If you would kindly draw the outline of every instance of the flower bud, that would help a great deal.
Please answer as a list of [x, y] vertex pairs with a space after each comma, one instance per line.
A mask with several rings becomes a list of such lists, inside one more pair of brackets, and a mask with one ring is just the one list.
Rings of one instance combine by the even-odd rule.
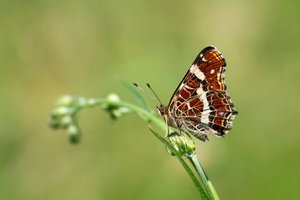
[[52, 110], [51, 115], [59, 116], [70, 115], [72, 111], [69, 107], [63, 106], [58, 106], [60, 107], [56, 107]]
[[[107, 112], [109, 113], [112, 119], [116, 119], [129, 112], [131, 111], [129, 109], [125, 107], [121, 107], [116, 105], [113, 105], [109, 104], [104, 107]], [[121, 100], [119, 96], [115, 94], [111, 94], [106, 98], [112, 102], [120, 102]]]
[[74, 144], [79, 142], [80, 138], [81, 132], [79, 128], [76, 124], [73, 124], [69, 126], [67, 130], [69, 135], [69, 139], [71, 143], [75, 143]]
[[120, 102], [121, 100], [119, 96], [116, 94], [112, 93], [108, 95], [107, 99], [114, 102]]
[[74, 101], [74, 97], [69, 95], [64, 95], [66, 96], [63, 96], [57, 100], [55, 105], [58, 106], [68, 106], [72, 105]]
[[[173, 147], [177, 152], [180, 156], [190, 156], [196, 153], [196, 150], [195, 143], [191, 137], [187, 134], [183, 132], [180, 134], [177, 132], [173, 131], [168, 134], [168, 136], [167, 136], [170, 142]], [[167, 148], [167, 150], [171, 155], [175, 155], [171, 152], [171, 150]]]
[[62, 117], [60, 121], [60, 127], [63, 128], [67, 128], [72, 124], [74, 123], [73, 120], [72, 116], [68, 115], [67, 115], [63, 117]]

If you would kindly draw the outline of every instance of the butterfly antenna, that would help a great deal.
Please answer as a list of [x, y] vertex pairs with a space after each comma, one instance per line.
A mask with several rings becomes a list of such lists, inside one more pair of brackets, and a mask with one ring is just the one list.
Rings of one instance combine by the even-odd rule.
[[161, 106], [162, 104], [162, 103], [160, 99], [159, 100], [158, 96], [151, 87], [149, 83], [146, 83], [147, 86], [155, 96], [158, 101], [160, 104]]
[[157, 96], [152, 90], [152, 89], [150, 90], [154, 93], [155, 97], [154, 97], [151, 95], [136, 83], [133, 83], [133, 85], [147, 95], [153, 100], [157, 103], [161, 104], [161, 102], [157, 97]]

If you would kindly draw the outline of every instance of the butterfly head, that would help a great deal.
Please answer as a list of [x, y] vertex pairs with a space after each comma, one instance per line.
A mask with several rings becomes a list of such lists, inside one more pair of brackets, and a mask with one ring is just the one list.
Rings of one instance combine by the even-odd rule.
[[157, 105], [157, 110], [160, 116], [164, 117], [167, 113], [167, 107], [161, 104], [158, 106]]

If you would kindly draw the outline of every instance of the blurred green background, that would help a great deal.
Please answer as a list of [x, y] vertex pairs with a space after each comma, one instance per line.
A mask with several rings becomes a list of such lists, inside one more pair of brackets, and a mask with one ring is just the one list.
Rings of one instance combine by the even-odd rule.
[[141, 199], [199, 199], [199, 195], [188, 177], [175, 158], [168, 155], [162, 145], [151, 135], [144, 121], [133, 114], [114, 122], [99, 108], [87, 109], [80, 113], [80, 124], [84, 134], [80, 146], [69, 145], [65, 131], [51, 131], [47, 124], [48, 114], [54, 101], [61, 95], [68, 94], [90, 97], [105, 97], [112, 92], [116, 92], [125, 100], [134, 102], [130, 94], [117, 80], [142, 83], [149, 82], [163, 101], [167, 103], [177, 85], [200, 50], [207, 45], [213, 44], [222, 52], [227, 61], [226, 83], [230, 94], [239, 112], [232, 131], [224, 140], [210, 135], [210, 143], [197, 142], [199, 158], [222, 199], [240, 200], [267, 199], [299, 199], [300, 169], [300, 138], [298, 122], [299, 110], [299, 88], [300, 22], [299, 1], [220, 1], [187, 1], [89, 0], [31, 1], [1, 0], [0, 5], [0, 107], [0, 151], [0, 199], [88, 200]]

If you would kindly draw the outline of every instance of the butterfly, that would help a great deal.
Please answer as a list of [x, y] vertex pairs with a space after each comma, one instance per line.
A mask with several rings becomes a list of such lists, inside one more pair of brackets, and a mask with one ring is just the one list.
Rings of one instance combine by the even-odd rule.
[[232, 127], [233, 120], [238, 113], [232, 102], [230, 97], [226, 91], [225, 79], [226, 63], [224, 58], [220, 52], [213, 46], [209, 46], [201, 50], [173, 94], [167, 106], [162, 105], [162, 104], [157, 107], [159, 113], [164, 119], [166, 121], [167, 125], [190, 133], [200, 140], [205, 141], [209, 140], [207, 134], [210, 133], [220, 136], [225, 136]]

